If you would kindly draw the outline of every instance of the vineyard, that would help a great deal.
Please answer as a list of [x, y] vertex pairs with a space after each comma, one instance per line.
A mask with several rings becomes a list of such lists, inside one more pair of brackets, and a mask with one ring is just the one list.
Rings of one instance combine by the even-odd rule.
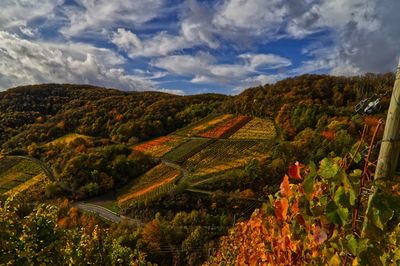
[[196, 123], [176, 132], [175, 134], [188, 137], [195, 136], [205, 132], [225, 122], [233, 117], [233, 115], [229, 114], [226, 114], [218, 116], [213, 115], [206, 118]]
[[21, 194], [21, 193], [25, 193], [30, 190], [38, 186], [42, 186], [44, 184], [48, 183], [49, 180], [45, 173], [40, 173], [32, 178], [11, 189], [5, 193], [5, 195], [15, 197]]
[[230, 119], [223, 123], [218, 126], [214, 127], [199, 135], [199, 136], [209, 138], [225, 138], [233, 134], [248, 122], [251, 120], [251, 117], [245, 116], [239, 116]]
[[200, 138], [196, 139], [192, 139], [184, 143], [171, 151], [164, 156], [163, 159], [164, 159], [171, 162], [177, 163], [181, 163], [198, 152], [200, 151], [212, 142], [214, 140], [207, 139], [203, 139]]
[[118, 198], [118, 205], [122, 207], [128, 205], [133, 201], [141, 201], [150, 200], [174, 189], [175, 185], [173, 181], [181, 175], [180, 171], [164, 164], [159, 164], [134, 181], [126, 190], [121, 192], [120, 196]]
[[232, 135], [231, 134], [230, 139], [251, 139], [268, 140], [272, 140], [276, 138], [276, 131], [274, 123], [270, 120], [262, 119], [258, 118], [254, 118], [242, 127]]
[[15, 158], [5, 157], [0, 159], [0, 193], [4, 193], [20, 185], [29, 180], [33, 177], [38, 175], [42, 172], [42, 168], [34, 162], [20, 158]]
[[165, 136], [137, 145], [133, 147], [134, 150], [142, 152], [150, 156], [155, 157], [161, 157], [185, 141], [185, 139], [180, 137], [174, 136]]
[[267, 152], [264, 150], [263, 145], [254, 141], [246, 141], [242, 140], [236, 141], [231, 141], [220, 140], [210, 145], [184, 162], [183, 166], [191, 172], [195, 176], [202, 176], [212, 174], [214, 174], [231, 169], [244, 166], [249, 161], [254, 158], [259, 159], [267, 156]]

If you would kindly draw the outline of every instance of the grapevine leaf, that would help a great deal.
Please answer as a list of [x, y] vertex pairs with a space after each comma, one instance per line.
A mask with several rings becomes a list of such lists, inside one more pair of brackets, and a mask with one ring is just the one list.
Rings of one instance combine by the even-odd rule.
[[305, 177], [304, 184], [304, 190], [307, 196], [309, 197], [309, 196], [313, 191], [314, 184], [315, 178], [317, 174], [316, 173], [316, 166], [314, 162], [311, 162], [310, 164], [309, 171], [310, 171], [308, 175]]
[[285, 198], [283, 198], [279, 200], [276, 200], [274, 205], [275, 209], [275, 214], [278, 220], [282, 220], [283, 221], [287, 219], [288, 204], [288, 200]]
[[280, 188], [281, 196], [284, 197], [288, 198], [289, 197], [292, 195], [292, 191], [291, 191], [289, 182], [289, 178], [286, 174], [284, 177], [284, 179], [280, 185]]
[[337, 205], [345, 205], [347, 203], [347, 199], [345, 193], [344, 187], [342, 186], [340, 186], [336, 191], [334, 195], [334, 200]]
[[326, 210], [325, 210], [327, 218], [330, 222], [334, 224], [339, 225], [341, 224], [341, 220], [337, 212], [337, 207], [334, 201], [330, 201], [327, 205]]
[[323, 229], [318, 226], [317, 225], [314, 229], [313, 235], [313, 239], [316, 244], [321, 244], [327, 239], [327, 235], [324, 229]]
[[339, 266], [341, 265], [341, 261], [339, 256], [336, 252], [334, 256], [331, 256], [333, 257], [329, 260], [328, 265], [331, 266]]
[[330, 158], [324, 158], [320, 163], [320, 167], [318, 173], [321, 176], [328, 179], [332, 178], [339, 172], [340, 168], [338, 164], [334, 162], [334, 160]]
[[352, 171], [349, 175], [349, 177], [353, 180], [359, 180], [362, 174], [362, 170], [360, 169], [356, 169]]
[[357, 196], [356, 195], [355, 191], [351, 188], [349, 190], [349, 202], [351, 206], [354, 206], [356, 201]]
[[342, 225], [344, 225], [346, 222], [349, 216], [349, 210], [346, 208], [338, 208], [337, 210], [337, 214], [338, 214], [341, 220]]
[[353, 234], [351, 234], [346, 236], [347, 241], [347, 245], [350, 252], [355, 256], [359, 255], [358, 254], [357, 250], [358, 248], [358, 244], [356, 239]]
[[300, 180], [302, 179], [300, 171], [303, 166], [298, 162], [297, 162], [294, 164], [289, 166], [288, 172], [290, 177], [296, 179]]
[[350, 151], [351, 156], [354, 157], [354, 161], [356, 164], [360, 162], [362, 160], [362, 156], [360, 152], [358, 152], [356, 153], [357, 148], [359, 144], [359, 142], [358, 142], [354, 144]]
[[380, 210], [379, 209], [375, 209], [373, 212], [372, 220], [375, 226], [376, 226], [380, 229], [383, 230], [384, 228], [383, 224], [381, 220], [380, 214]]

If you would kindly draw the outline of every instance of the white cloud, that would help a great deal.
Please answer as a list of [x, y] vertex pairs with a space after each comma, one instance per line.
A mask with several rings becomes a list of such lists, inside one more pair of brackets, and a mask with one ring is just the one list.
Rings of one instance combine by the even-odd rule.
[[186, 3], [180, 24], [180, 28], [178, 34], [173, 35], [165, 31], [161, 31], [149, 38], [145, 39], [140, 39], [136, 34], [129, 30], [119, 28], [113, 33], [111, 41], [120, 49], [128, 53], [129, 57], [146, 57], [165, 56], [184, 49], [196, 47], [204, 45], [210, 48], [214, 49], [218, 48], [219, 44], [215, 38], [212, 30], [213, 26], [211, 23], [212, 17], [212, 12], [205, 6], [201, 5], [194, 0], [190, 0]]
[[213, 22], [217, 25], [225, 29], [236, 30], [246, 30], [251, 34], [258, 35], [267, 33], [270, 34], [274, 34], [278, 32], [285, 19], [285, 15], [287, 14], [287, 9], [283, 0], [271, 0], [267, 1], [263, 0], [225, 0], [218, 10]]
[[238, 57], [246, 60], [247, 64], [251, 69], [255, 70], [258, 68], [276, 69], [279, 68], [287, 67], [291, 65], [291, 61], [289, 59], [273, 54], [242, 54], [238, 56]]
[[64, 13], [70, 23], [61, 29], [61, 31], [65, 36], [76, 36], [83, 33], [93, 33], [100, 34], [106, 30], [123, 25], [140, 25], [153, 19], [160, 14], [164, 3], [163, 0], [152, 0], [140, 1], [136, 0], [132, 1], [118, 0], [108, 1], [110, 0], [77, 0], [79, 6], [68, 6], [64, 7]]
[[9, 30], [13, 30], [26, 27], [33, 19], [48, 17], [52, 14], [54, 9], [61, 4], [62, 4], [63, 0], [43, 0], [39, 1], [35, 0], [1, 0], [0, 17], [0, 28]]
[[154, 61], [152, 65], [166, 70], [173, 74], [179, 75], [191, 78], [191, 83], [217, 84], [227, 86], [234, 88], [242, 88], [248, 86], [260, 85], [269, 82], [273, 83], [282, 76], [280, 75], [271, 75], [261, 74], [256, 70], [261, 67], [264, 69], [274, 69], [291, 65], [290, 60], [273, 54], [244, 54], [238, 56], [239, 62], [235, 64], [218, 64], [216, 59], [208, 54], [201, 53], [194, 56], [184, 55], [174, 55], [161, 58]]
[[16, 35], [8, 33], [4, 31], [0, 31], [0, 89], [26, 84], [46, 83], [50, 82], [61, 83], [69, 82], [74, 83], [88, 83], [103, 86], [115, 87], [130, 90], [143, 90], [156, 89], [151, 76], [141, 75], [139, 76], [127, 74], [119, 65], [124, 63], [124, 59], [117, 54], [109, 50], [98, 48], [85, 44], [73, 43], [61, 44], [41, 42], [34, 42], [22, 39]]
[[187, 42], [183, 37], [179, 36], [174, 36], [170, 35], [165, 32], [161, 32], [156, 35], [152, 38], [144, 41], [140, 40], [138, 36], [134, 33], [128, 30], [120, 28], [113, 34], [111, 41], [120, 49], [128, 53], [129, 57], [133, 58], [136, 57], [150, 57], [157, 56], [166, 55], [177, 50], [191, 47], [192, 45]]

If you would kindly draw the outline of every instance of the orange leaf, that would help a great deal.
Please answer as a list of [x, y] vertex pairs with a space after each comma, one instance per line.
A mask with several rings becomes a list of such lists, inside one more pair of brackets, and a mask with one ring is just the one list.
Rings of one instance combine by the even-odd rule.
[[275, 215], [279, 221], [280, 220], [284, 221], [287, 219], [287, 215], [288, 207], [289, 207], [288, 200], [285, 198], [283, 198], [279, 200], [276, 200], [274, 204], [275, 210]]
[[298, 213], [299, 209], [298, 203], [299, 203], [298, 199], [296, 199], [291, 208], [291, 214], [290, 219], [291, 219]]
[[290, 188], [289, 181], [289, 177], [286, 175], [285, 174], [284, 179], [280, 185], [280, 190], [282, 198], [283, 197], [290, 197], [292, 194], [292, 192]]
[[290, 165], [288, 171], [290, 177], [296, 179], [302, 179], [300, 171], [302, 167], [303, 169], [303, 165], [302, 165], [298, 162], [297, 161], [294, 165]]

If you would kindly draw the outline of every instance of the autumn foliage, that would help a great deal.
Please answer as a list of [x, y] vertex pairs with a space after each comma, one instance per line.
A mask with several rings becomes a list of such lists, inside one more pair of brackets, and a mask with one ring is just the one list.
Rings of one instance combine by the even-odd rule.
[[248, 221], [237, 223], [234, 229], [230, 231], [229, 235], [222, 238], [219, 250], [213, 255], [205, 265], [385, 265], [396, 265], [400, 262], [399, 235], [400, 209], [397, 204], [400, 199], [400, 193], [393, 193], [393, 189], [398, 187], [398, 182], [388, 182], [377, 186], [379, 196], [374, 201], [369, 203], [373, 211], [359, 216], [354, 216], [354, 209], [361, 213], [366, 211], [367, 200], [357, 201], [357, 193], [362, 200], [362, 194], [364, 190], [359, 188], [359, 182], [363, 175], [361, 170], [357, 169], [348, 170], [350, 166], [346, 164], [345, 159], [337, 157], [322, 159], [318, 168], [312, 163], [307, 167], [297, 163], [290, 166], [288, 171], [289, 175], [285, 175], [280, 185], [280, 190], [275, 196], [269, 195], [268, 200], [261, 209], [257, 209]]

